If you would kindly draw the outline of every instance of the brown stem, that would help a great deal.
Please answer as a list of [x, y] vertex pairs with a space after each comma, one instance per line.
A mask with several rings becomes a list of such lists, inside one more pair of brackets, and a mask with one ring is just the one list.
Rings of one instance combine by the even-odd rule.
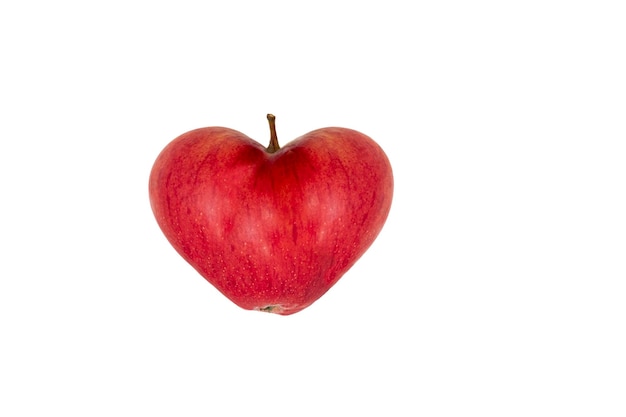
[[269, 153], [274, 153], [280, 149], [277, 137], [276, 131], [275, 120], [275, 116], [272, 114], [267, 114], [267, 118], [269, 123], [271, 136], [269, 146], [265, 149]]

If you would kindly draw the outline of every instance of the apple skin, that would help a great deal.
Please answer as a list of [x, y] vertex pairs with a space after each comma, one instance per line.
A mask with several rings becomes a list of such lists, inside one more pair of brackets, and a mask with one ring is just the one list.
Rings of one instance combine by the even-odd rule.
[[177, 252], [207, 280], [233, 302], [244, 309], [265, 311], [285, 315], [293, 314], [307, 307], [328, 291], [371, 245], [381, 230], [390, 210], [393, 191], [393, 177], [390, 163], [382, 149], [368, 136], [351, 129], [332, 127], [312, 131], [276, 150], [265, 147], [240, 132], [222, 127], [207, 127], [187, 132], [170, 142], [156, 159], [149, 178], [149, 193], [152, 210], [163, 233]]

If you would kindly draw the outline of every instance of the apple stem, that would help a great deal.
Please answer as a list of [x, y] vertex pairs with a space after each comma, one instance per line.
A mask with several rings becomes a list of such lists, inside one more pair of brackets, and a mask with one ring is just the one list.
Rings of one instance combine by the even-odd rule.
[[270, 129], [270, 141], [269, 146], [265, 149], [269, 153], [274, 153], [280, 149], [277, 137], [275, 122], [275, 116], [272, 114], [267, 114], [267, 118], [269, 123]]

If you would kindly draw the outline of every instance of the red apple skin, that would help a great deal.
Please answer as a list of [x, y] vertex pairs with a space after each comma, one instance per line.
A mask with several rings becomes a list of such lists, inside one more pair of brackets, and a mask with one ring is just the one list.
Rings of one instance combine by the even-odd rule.
[[180, 255], [223, 294], [242, 308], [288, 315], [302, 310], [326, 293], [371, 245], [381, 230], [390, 210], [393, 191], [393, 178], [391, 166], [384, 152], [371, 138], [354, 130], [332, 127], [312, 131], [274, 152], [238, 131], [221, 127], [207, 127], [185, 133], [168, 144], [155, 161], [149, 180], [149, 193], [152, 210], [163, 233]]

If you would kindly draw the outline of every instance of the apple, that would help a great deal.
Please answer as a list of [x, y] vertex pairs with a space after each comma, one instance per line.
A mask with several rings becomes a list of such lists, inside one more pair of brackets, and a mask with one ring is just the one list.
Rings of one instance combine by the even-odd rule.
[[149, 196], [152, 210], [163, 233], [177, 252], [207, 280], [229, 299], [242, 308], [289, 315], [306, 308], [328, 291], [368, 249], [380, 232], [388, 216], [393, 195], [393, 177], [390, 162], [380, 146], [369, 137], [352, 129], [330, 127], [311, 131], [280, 148], [276, 134], [275, 117], [269, 113], [270, 142], [267, 148], [238, 131], [222, 127], [206, 127], [187, 132], [170, 142], [157, 157], [149, 177]]

